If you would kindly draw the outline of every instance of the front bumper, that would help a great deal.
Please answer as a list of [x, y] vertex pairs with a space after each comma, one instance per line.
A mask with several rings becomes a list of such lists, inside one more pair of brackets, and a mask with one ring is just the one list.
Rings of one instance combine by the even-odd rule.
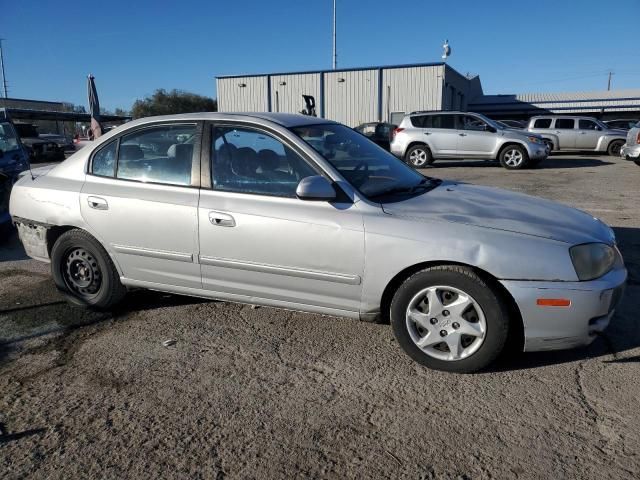
[[629, 160], [636, 161], [640, 159], [640, 144], [632, 145], [634, 146], [629, 146], [625, 144], [621, 149], [620, 154], [622, 158]]
[[532, 144], [527, 145], [528, 154], [530, 159], [545, 159], [549, 154], [549, 149], [548, 145], [544, 144]]
[[[565, 349], [587, 345], [593, 341], [598, 333], [602, 332], [608, 325], [623, 294], [627, 273], [625, 267], [612, 271], [597, 280], [581, 282], [555, 282], [502, 280], [502, 285], [510, 292], [519, 308], [524, 323], [525, 351], [537, 351]], [[536, 300], [540, 298], [570, 299], [570, 307], [561, 307], [539, 306]]]

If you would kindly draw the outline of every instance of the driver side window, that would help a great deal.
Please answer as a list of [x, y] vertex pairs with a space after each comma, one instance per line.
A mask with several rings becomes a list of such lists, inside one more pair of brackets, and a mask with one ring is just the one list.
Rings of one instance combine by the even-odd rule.
[[460, 124], [461, 129], [465, 130], [478, 131], [485, 131], [487, 128], [487, 124], [479, 118], [473, 116], [467, 115], [459, 117], [461, 125]]
[[211, 154], [212, 185], [215, 190], [295, 198], [297, 186], [301, 179], [318, 174], [296, 152], [274, 137], [261, 131], [243, 127], [213, 127]]

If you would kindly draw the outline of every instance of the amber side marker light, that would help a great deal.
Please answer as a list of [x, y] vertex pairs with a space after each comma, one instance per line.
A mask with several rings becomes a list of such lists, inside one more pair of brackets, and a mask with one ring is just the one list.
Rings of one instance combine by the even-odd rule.
[[571, 301], [568, 299], [541, 298], [540, 298], [538, 298], [536, 302], [538, 306], [562, 307], [568, 307], [571, 305]]

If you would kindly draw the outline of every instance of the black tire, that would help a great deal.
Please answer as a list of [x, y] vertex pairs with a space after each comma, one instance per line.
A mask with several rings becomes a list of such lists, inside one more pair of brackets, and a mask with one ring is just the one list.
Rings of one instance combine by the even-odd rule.
[[549, 147], [549, 153], [550, 155], [554, 148], [553, 142], [550, 140], [543, 140], [545, 144]]
[[638, 160], [634, 161], [635, 164], [639, 166], [640, 166], [640, 160]]
[[502, 167], [511, 170], [518, 170], [526, 168], [529, 162], [527, 151], [522, 147], [518, 145], [509, 145], [501, 150], [499, 157], [499, 160]]
[[620, 156], [620, 151], [625, 142], [622, 140], [614, 140], [609, 143], [607, 150], [607, 155], [612, 156], [616, 157]]
[[[390, 309], [390, 319], [394, 334], [399, 344], [408, 355], [417, 362], [427, 367], [438, 370], [461, 373], [473, 373], [486, 367], [493, 362], [504, 349], [509, 332], [509, 310], [499, 291], [476, 274], [471, 268], [453, 265], [427, 268], [409, 277], [398, 289], [394, 295]], [[433, 286], [447, 286], [456, 288], [471, 296], [480, 307], [483, 313], [486, 328], [482, 342], [477, 350], [465, 357], [455, 360], [443, 360], [426, 353], [417, 346], [410, 334], [407, 319], [407, 311], [412, 300], [424, 289]]]
[[101, 310], [111, 309], [123, 299], [126, 293], [126, 288], [121, 284], [118, 273], [109, 255], [100, 243], [84, 230], [75, 229], [63, 233], [56, 241], [51, 251], [51, 271], [56, 286], [70, 303], [78, 306]]
[[409, 165], [416, 169], [425, 167], [432, 164], [434, 160], [429, 148], [423, 144], [418, 144], [410, 147], [405, 154], [405, 162]]

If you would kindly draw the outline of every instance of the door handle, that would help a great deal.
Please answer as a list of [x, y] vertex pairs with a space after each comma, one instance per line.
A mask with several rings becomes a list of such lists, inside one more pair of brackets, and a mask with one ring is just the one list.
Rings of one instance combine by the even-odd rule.
[[422, 132], [426, 135], [431, 135], [431, 132]]
[[108, 202], [104, 199], [100, 197], [92, 196], [88, 196], [87, 200], [89, 207], [98, 210], [108, 210]]
[[459, 136], [467, 136], [467, 134], [463, 133], [459, 133]]
[[230, 215], [222, 212], [214, 211], [210, 211], [208, 216], [211, 223], [215, 226], [232, 227], [236, 226], [234, 217]]

